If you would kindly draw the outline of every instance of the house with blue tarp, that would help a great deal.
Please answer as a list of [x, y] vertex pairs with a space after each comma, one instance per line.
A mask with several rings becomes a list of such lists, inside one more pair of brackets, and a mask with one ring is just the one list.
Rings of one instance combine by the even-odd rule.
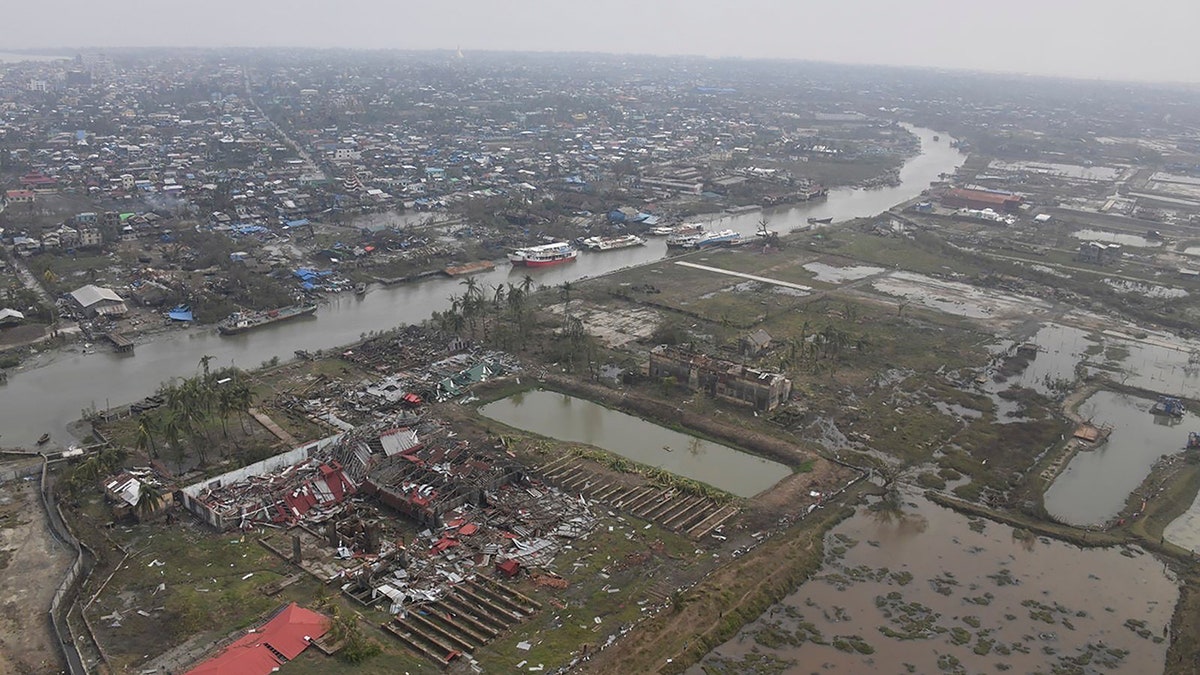
[[194, 318], [192, 310], [189, 305], [180, 305], [170, 310], [167, 313], [169, 319], [173, 321], [190, 322], [194, 321]]

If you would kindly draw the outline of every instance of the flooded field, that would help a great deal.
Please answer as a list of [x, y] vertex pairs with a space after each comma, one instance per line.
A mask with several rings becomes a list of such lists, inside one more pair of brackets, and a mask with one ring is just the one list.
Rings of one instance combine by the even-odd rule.
[[971, 519], [914, 496], [904, 515], [888, 517], [864, 509], [827, 535], [825, 564], [815, 577], [687, 671], [691, 675], [836, 672], [840, 673], [1117, 672], [1162, 672], [1168, 645], [1166, 636], [1179, 589], [1158, 560], [1136, 548], [1084, 550], [985, 520]]
[[1088, 241], [1095, 241], [1120, 244], [1125, 246], [1145, 248], [1161, 247], [1161, 241], [1152, 241], [1143, 236], [1089, 229], [1082, 229], [1072, 233], [1072, 237]]
[[905, 298], [923, 306], [957, 316], [981, 319], [1025, 318], [1047, 311], [1049, 305], [1038, 299], [982, 290], [977, 287], [952, 281], [948, 281], [910, 272], [896, 271], [872, 282], [872, 286], [882, 293]]
[[561, 440], [592, 445], [624, 457], [711, 485], [741, 497], [753, 496], [773, 486], [791, 472], [787, 466], [737, 450], [671, 430], [633, 416], [606, 408], [596, 403], [556, 392], [540, 390], [518, 394], [480, 407], [482, 415], [513, 427]]
[[884, 272], [884, 268], [864, 265], [859, 265], [840, 267], [820, 262], [812, 262], [803, 264], [803, 268], [813, 273], [815, 281], [838, 284], [861, 279]]
[[1082, 166], [1073, 164], [1023, 161], [1006, 162], [993, 159], [988, 168], [1006, 171], [1034, 173], [1061, 177], [1104, 182], [1113, 181], [1121, 175], [1122, 170], [1118, 168], [1099, 166]]
[[1065, 522], [1076, 525], [1095, 525], [1104, 523], [1119, 513], [1129, 495], [1145, 478], [1160, 457], [1181, 452], [1185, 444], [1188, 430], [1195, 428], [1196, 418], [1189, 413], [1180, 418], [1152, 415], [1149, 410], [1155, 401], [1108, 391], [1099, 391], [1080, 404], [1079, 415], [1098, 425], [1111, 425], [1112, 433], [1108, 442], [1095, 449], [1079, 452], [1045, 493], [1044, 502], [1047, 512]]

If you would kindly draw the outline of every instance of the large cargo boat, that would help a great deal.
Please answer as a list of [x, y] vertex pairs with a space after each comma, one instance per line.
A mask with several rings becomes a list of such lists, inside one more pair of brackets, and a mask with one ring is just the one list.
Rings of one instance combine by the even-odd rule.
[[232, 335], [279, 322], [314, 314], [317, 309], [317, 305], [295, 305], [277, 309], [257, 312], [235, 312], [217, 324], [218, 331], [223, 335]]
[[589, 237], [581, 242], [588, 250], [595, 251], [602, 251], [619, 249], [628, 247], [644, 245], [646, 240], [636, 235], [630, 234], [621, 236], [607, 237]]
[[574, 261], [579, 253], [571, 244], [564, 242], [558, 242], [518, 249], [508, 254], [509, 261], [515, 266], [525, 266], [530, 267], [545, 266]]

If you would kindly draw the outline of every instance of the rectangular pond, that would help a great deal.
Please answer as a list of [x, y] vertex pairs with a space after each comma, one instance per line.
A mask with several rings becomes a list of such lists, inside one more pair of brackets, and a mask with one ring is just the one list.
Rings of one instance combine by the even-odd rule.
[[1057, 477], [1043, 497], [1047, 512], [1064, 522], [1074, 525], [1100, 525], [1119, 514], [1131, 492], [1137, 488], [1162, 456], [1181, 452], [1186, 442], [1187, 432], [1194, 429], [1195, 416], [1188, 412], [1182, 419], [1151, 415], [1153, 400], [1104, 390], [1095, 393], [1080, 405], [1077, 413], [1099, 425], [1111, 425], [1113, 430], [1108, 442], [1095, 449], [1081, 451], [1073, 457], [1062, 474]]
[[538, 390], [518, 394], [481, 406], [481, 415], [510, 426], [560, 440], [592, 445], [629, 459], [699, 481], [741, 497], [750, 497], [765, 491], [791, 473], [787, 466], [722, 445], [671, 430], [639, 418], [607, 408], [596, 403], [557, 392]]

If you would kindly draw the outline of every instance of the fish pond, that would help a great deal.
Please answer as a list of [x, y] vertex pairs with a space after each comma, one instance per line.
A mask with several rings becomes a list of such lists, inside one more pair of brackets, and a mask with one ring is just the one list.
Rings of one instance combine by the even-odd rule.
[[982, 672], [1045, 673], [1163, 672], [1168, 644], [1167, 631], [1178, 596], [1177, 584], [1156, 558], [1137, 548], [1083, 549], [986, 520], [969, 518], [912, 494], [902, 512], [877, 512], [865, 507], [826, 535], [824, 565], [815, 576], [688, 670], [689, 675], [729, 675], [745, 673], [978, 673]]
[[1093, 449], [1082, 450], [1075, 455], [1045, 493], [1044, 504], [1048, 513], [1061, 521], [1075, 525], [1099, 525], [1119, 514], [1131, 492], [1138, 487], [1161, 457], [1181, 452], [1186, 443], [1187, 431], [1195, 428], [1195, 417], [1188, 412], [1181, 418], [1150, 414], [1154, 400], [1103, 390], [1089, 397], [1078, 408], [1079, 415], [1097, 425], [1112, 427], [1108, 442]]
[[672, 430], [634, 416], [607, 408], [594, 402], [547, 390], [536, 390], [518, 394], [481, 406], [479, 412], [484, 416], [512, 427], [564, 441], [589, 444], [629, 459], [707, 484], [740, 497], [750, 497], [765, 491], [791, 473], [787, 466], [736, 449]]

